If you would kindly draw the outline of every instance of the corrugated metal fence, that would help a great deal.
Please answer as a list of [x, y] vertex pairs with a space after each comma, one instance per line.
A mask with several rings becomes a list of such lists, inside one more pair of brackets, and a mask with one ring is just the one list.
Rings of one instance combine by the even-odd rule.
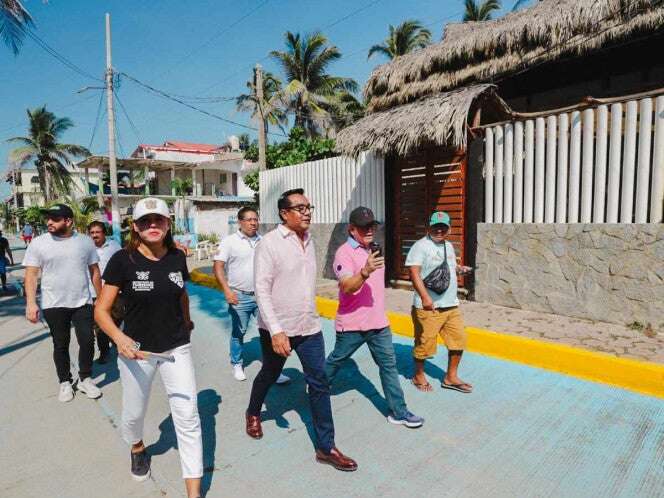
[[370, 153], [363, 153], [357, 160], [342, 156], [264, 171], [259, 174], [261, 222], [266, 223], [280, 223], [277, 208], [277, 200], [282, 192], [295, 188], [303, 188], [307, 197], [315, 207], [312, 218], [312, 223], [332, 223], [347, 222], [351, 210], [360, 205], [371, 208], [378, 220], [384, 221], [385, 209], [385, 196], [384, 163], [383, 159]]
[[655, 99], [647, 98], [528, 120], [511, 122], [486, 129], [485, 152], [485, 222], [492, 223], [656, 223], [663, 221], [664, 197], [664, 95]]

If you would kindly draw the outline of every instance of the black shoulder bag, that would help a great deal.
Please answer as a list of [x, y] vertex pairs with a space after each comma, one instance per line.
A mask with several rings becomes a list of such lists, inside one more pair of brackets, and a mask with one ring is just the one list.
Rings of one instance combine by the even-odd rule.
[[423, 280], [425, 287], [438, 294], [443, 294], [448, 289], [450, 282], [450, 270], [447, 261], [446, 242], [444, 242], [444, 261], [432, 271]]

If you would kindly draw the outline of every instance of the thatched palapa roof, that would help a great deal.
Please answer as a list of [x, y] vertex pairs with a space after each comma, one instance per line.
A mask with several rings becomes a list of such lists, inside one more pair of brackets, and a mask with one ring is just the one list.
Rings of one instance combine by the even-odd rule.
[[506, 103], [497, 96], [494, 85], [482, 84], [461, 88], [429, 97], [382, 112], [370, 114], [349, 127], [340, 131], [337, 137], [337, 149], [347, 155], [356, 156], [362, 151], [371, 150], [385, 155], [391, 153], [404, 155], [422, 145], [447, 144], [460, 148], [465, 147], [468, 116], [472, 108], [488, 101], [499, 114], [509, 116], [511, 112]]
[[399, 58], [375, 69], [365, 87], [365, 96], [370, 97], [369, 112], [377, 112], [471, 83], [491, 82], [540, 63], [555, 60], [565, 56], [585, 54], [627, 40], [662, 32], [664, 28], [664, 2], [660, 0], [543, 0], [530, 7], [491, 21], [447, 24], [442, 42]]

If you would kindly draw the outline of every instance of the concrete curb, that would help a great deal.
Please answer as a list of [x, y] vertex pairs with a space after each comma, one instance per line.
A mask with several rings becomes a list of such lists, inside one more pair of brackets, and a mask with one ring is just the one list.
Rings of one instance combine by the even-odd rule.
[[[664, 398], [664, 365], [617, 357], [611, 355], [563, 345], [505, 334], [472, 327], [465, 327], [468, 334], [468, 350], [474, 352], [524, 364], [572, 376], [586, 380], [602, 383], [626, 389], [642, 394]], [[410, 315], [387, 312], [392, 332], [407, 337], [414, 337], [413, 326]], [[334, 319], [339, 301], [317, 297], [317, 305], [320, 315], [329, 319]], [[220, 289], [215, 278], [194, 269], [191, 273], [192, 282], [209, 287]]]

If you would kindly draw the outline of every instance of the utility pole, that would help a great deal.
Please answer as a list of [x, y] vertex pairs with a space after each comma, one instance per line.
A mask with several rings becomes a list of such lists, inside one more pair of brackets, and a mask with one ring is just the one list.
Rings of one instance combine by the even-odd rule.
[[258, 110], [258, 133], [259, 155], [259, 170], [262, 171], [266, 169], [266, 139], [265, 126], [264, 105], [263, 82], [263, 76], [261, 64], [256, 64], [255, 73], [255, 82]]
[[14, 204], [15, 212], [16, 230], [18, 235], [20, 231], [20, 226], [18, 214], [18, 192], [17, 177], [16, 173], [17, 165], [13, 163], [12, 168], [13, 182]]
[[110, 14], [106, 12], [105, 17], [106, 39], [106, 82], [107, 104], [108, 137], [109, 149], [109, 170], [111, 190], [111, 208], [112, 218], [113, 236], [119, 243], [121, 240], [120, 220], [117, 176], [117, 169], [115, 149], [115, 125], [113, 103], [113, 75], [111, 45], [111, 31]]

